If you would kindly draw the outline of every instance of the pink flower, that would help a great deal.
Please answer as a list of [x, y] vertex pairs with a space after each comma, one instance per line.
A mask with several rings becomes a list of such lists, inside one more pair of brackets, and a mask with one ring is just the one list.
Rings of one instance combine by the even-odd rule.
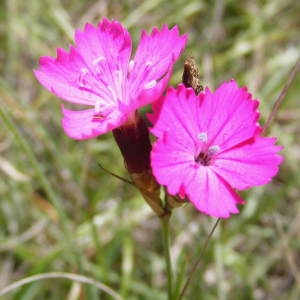
[[277, 154], [282, 148], [275, 145], [276, 139], [260, 136], [261, 128], [257, 122], [259, 115], [257, 111], [258, 101], [252, 99], [246, 88], [239, 88], [234, 80], [223, 83], [213, 94], [208, 88], [197, 96], [192, 89], [188, 89], [180, 84], [177, 89], [171, 88], [167, 91], [167, 95], [153, 106], [154, 113], [150, 118], [154, 125], [151, 131], [158, 139], [153, 148], [151, 155], [151, 162], [154, 175], [159, 183], [166, 186], [169, 194], [174, 195], [178, 194], [182, 198], [187, 197], [198, 210], [213, 217], [227, 218], [231, 214], [238, 213], [237, 205], [245, 202], [235, 193], [234, 189], [243, 190], [253, 186], [267, 184], [277, 172], [283, 158]]
[[75, 139], [86, 139], [100, 135], [120, 126], [133, 116], [136, 109], [158, 99], [167, 85], [175, 62], [184, 48], [187, 40], [185, 35], [180, 36], [177, 25], [170, 30], [166, 25], [160, 30], [154, 28], [150, 35], [142, 30], [141, 39], [133, 60], [130, 60], [132, 44], [129, 32], [118, 22], [114, 20], [103, 19], [96, 27], [87, 23], [83, 31], [75, 30], [75, 46], [70, 46], [69, 53], [62, 49], [57, 49], [57, 58], [41, 57], [39, 70], [35, 70], [35, 74], [40, 83], [53, 93], [66, 101], [77, 104], [87, 106], [87, 109], [74, 111], [62, 107], [63, 116], [62, 125], [67, 135]]

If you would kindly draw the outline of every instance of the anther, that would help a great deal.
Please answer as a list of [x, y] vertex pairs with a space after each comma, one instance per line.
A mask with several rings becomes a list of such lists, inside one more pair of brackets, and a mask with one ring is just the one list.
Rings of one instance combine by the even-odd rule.
[[87, 73], [88, 73], [88, 69], [87, 68], [83, 68], [79, 70], [81, 71], [80, 72], [78, 80], [79, 84], [79, 87], [83, 88], [84, 86], [85, 88], [85, 84], [84, 79]]
[[204, 132], [202, 132], [198, 134], [198, 139], [201, 141], [205, 143], [208, 141], [208, 137], [206, 133]]
[[128, 72], [131, 73], [133, 69], [135, 64], [134, 60], [130, 60], [128, 68]]
[[99, 57], [92, 62], [93, 66], [97, 65], [98, 63], [104, 60], [105, 60], [107, 59], [103, 56], [101, 56]]
[[214, 146], [210, 146], [208, 149], [208, 153], [209, 155], [213, 155], [219, 152], [220, 151], [220, 147], [217, 145], [212, 145]]
[[149, 89], [154, 88], [152, 87], [156, 86], [157, 82], [156, 80], [153, 80], [148, 82], [144, 85], [144, 89], [148, 90]]

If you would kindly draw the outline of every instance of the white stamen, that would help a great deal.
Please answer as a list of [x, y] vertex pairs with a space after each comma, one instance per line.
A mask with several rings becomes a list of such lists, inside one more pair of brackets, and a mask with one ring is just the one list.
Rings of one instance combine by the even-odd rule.
[[96, 99], [95, 108], [94, 106], [95, 112], [96, 114], [100, 113], [100, 107], [101, 103], [99, 99]]
[[153, 80], [148, 82], [144, 85], [144, 89], [148, 90], [149, 89], [153, 88], [157, 83], [157, 81], [155, 80]]
[[101, 75], [103, 72], [103, 64], [100, 63], [106, 60], [106, 57], [102, 56], [101, 56], [97, 58], [92, 62], [92, 63], [94, 70], [97, 75]]
[[198, 134], [198, 139], [201, 141], [205, 143], [208, 141], [208, 137], [206, 133], [204, 132], [202, 132]]
[[79, 84], [80, 87], [84, 87], [85, 86], [84, 79], [84, 78], [88, 72], [88, 69], [86, 68], [82, 68], [81, 70], [80, 68], [79, 80], [78, 78]]
[[108, 88], [112, 95], [114, 101], [117, 102], [118, 100], [117, 94], [115, 92], [113, 88], [109, 85], [107, 88]]
[[93, 66], [97, 65], [98, 63], [104, 60], [106, 60], [106, 57], [102, 56], [99, 57], [92, 62]]
[[128, 68], [128, 72], [131, 73], [135, 64], [134, 60], [130, 60]]
[[121, 71], [119, 70], [115, 70], [114, 73], [117, 78], [117, 83], [118, 85], [121, 84], [123, 76], [121, 75], [123, 75]]
[[212, 145], [214, 146], [210, 146], [208, 149], [208, 153], [211, 155], [218, 153], [220, 151], [220, 147], [217, 145]]

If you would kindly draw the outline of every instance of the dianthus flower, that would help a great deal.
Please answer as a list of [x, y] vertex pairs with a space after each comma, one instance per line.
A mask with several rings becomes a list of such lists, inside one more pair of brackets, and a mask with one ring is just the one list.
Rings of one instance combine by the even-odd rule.
[[238, 213], [237, 205], [245, 202], [233, 189], [243, 190], [253, 186], [266, 184], [278, 171], [282, 158], [278, 153], [282, 147], [275, 145], [276, 139], [261, 136], [261, 128], [257, 122], [259, 115], [257, 110], [259, 102], [252, 99], [246, 88], [239, 88], [234, 80], [221, 84], [216, 91], [212, 92], [207, 88], [197, 96], [192, 89], [179, 85], [177, 89], [170, 88], [165, 97], [160, 99], [153, 107], [154, 114], [149, 117], [154, 125], [151, 131], [157, 138], [151, 154], [151, 162], [154, 175], [160, 184], [166, 186], [169, 194], [188, 198], [199, 211], [214, 217], [228, 218], [231, 214]]
[[132, 42], [129, 32], [118, 21], [105, 19], [96, 27], [87, 23], [83, 31], [75, 30], [75, 46], [70, 46], [69, 52], [59, 48], [57, 52], [57, 58], [47, 57], [41, 57], [39, 70], [35, 70], [36, 77], [48, 90], [66, 101], [77, 104], [87, 106], [87, 109], [74, 111], [62, 107], [63, 114], [62, 125], [67, 135], [75, 139], [85, 139], [94, 137], [112, 130], [124, 124], [127, 120], [134, 119], [134, 113], [138, 108], [158, 99], [167, 85], [175, 62], [186, 44], [186, 35], [180, 36], [177, 25], [170, 30], [166, 25], [160, 30], [154, 28], [150, 35], [142, 30], [141, 39], [133, 60], [130, 60], [132, 47]]

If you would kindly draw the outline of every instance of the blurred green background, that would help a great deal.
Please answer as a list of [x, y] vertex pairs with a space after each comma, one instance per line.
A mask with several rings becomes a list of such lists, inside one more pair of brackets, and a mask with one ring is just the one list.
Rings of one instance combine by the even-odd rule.
[[[240, 85], [247, 85], [254, 96], [261, 100], [261, 123], [265, 121], [290, 72], [300, 53], [300, 2], [292, 0], [246, 0], [188, 1], [184, 0], [164, 1], [159, 0], [93, 1], [48, 0], [40, 1], [2, 0], [0, 4], [0, 238], [0, 289], [16, 280], [38, 273], [60, 271], [83, 274], [109, 285], [127, 299], [166, 299], [164, 263], [159, 222], [138, 193], [127, 184], [109, 175], [99, 168], [98, 161], [109, 170], [127, 177], [121, 157], [110, 133], [89, 141], [74, 141], [65, 136], [60, 125], [60, 101], [38, 84], [31, 70], [37, 68], [39, 56], [55, 56], [57, 46], [67, 48], [72, 41], [74, 28], [82, 28], [86, 22], [96, 23], [104, 17], [117, 19], [129, 28], [136, 47], [141, 29], [149, 31], [155, 26], [179, 24], [181, 32], [187, 32], [189, 37], [188, 46], [176, 67], [171, 84], [180, 83], [184, 58], [193, 54], [199, 66], [204, 85], [214, 88], [223, 80], [235, 78]], [[193, 280], [185, 299], [263, 299], [300, 299], [300, 121], [300, 76], [296, 77], [270, 128], [270, 135], [278, 137], [278, 143], [284, 146], [283, 154], [285, 158], [278, 176], [267, 186], [252, 189], [241, 194], [248, 201], [241, 209], [241, 213], [221, 222]], [[175, 269], [185, 279], [187, 271], [197, 256], [215, 220], [199, 213], [190, 204], [174, 212], [171, 222], [172, 230], [172, 253]], [[15, 300], [48, 299], [55, 300], [112, 299], [94, 288], [63, 279], [50, 279], [33, 283], [13, 291], [2, 298]]]

